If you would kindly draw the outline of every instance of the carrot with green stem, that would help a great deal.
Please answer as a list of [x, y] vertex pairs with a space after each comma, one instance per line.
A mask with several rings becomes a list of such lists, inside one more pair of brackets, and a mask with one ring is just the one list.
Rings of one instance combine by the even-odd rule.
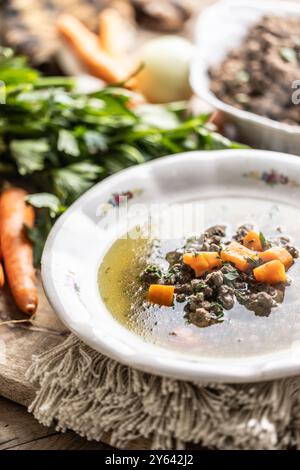
[[26, 204], [25, 199], [28, 193], [24, 189], [12, 187], [3, 191], [0, 199], [1, 245], [7, 278], [13, 296], [16, 303], [20, 310], [29, 315], [34, 314], [37, 308], [38, 302], [38, 295], [36, 285], [36, 278], [33, 263], [33, 247], [26, 234], [26, 226], [32, 228], [34, 223], [35, 214], [34, 209]]

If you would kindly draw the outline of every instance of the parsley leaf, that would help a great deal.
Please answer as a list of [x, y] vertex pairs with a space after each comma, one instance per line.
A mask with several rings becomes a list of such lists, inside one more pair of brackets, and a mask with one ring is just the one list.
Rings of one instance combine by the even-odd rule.
[[49, 144], [46, 138], [41, 138], [43, 139], [33, 140], [29, 139], [25, 140], [12, 140], [10, 143], [10, 148], [11, 154], [13, 158], [16, 162], [20, 175], [25, 175], [33, 173], [44, 169], [46, 153], [49, 151]]
[[59, 151], [63, 152], [69, 155], [74, 157], [78, 157], [80, 154], [79, 144], [73, 134], [69, 131], [64, 129], [60, 129], [58, 135], [57, 147]]
[[102, 151], [106, 151], [108, 148], [108, 142], [106, 136], [98, 132], [90, 130], [86, 130], [83, 135], [83, 139], [90, 154], [93, 155], [97, 154], [97, 152]]
[[234, 269], [227, 273], [223, 274], [224, 279], [230, 282], [234, 281], [235, 280], [239, 277], [239, 275], [238, 271]]
[[27, 196], [26, 202], [37, 209], [37, 219], [34, 228], [25, 227], [27, 235], [34, 244], [34, 264], [37, 268], [39, 266], [45, 242], [51, 229], [53, 224], [59, 215], [64, 212], [66, 208], [61, 203], [59, 199], [55, 195], [47, 193], [38, 193]]
[[32, 229], [25, 225], [26, 232], [28, 237], [34, 245], [34, 266], [38, 268], [39, 267], [42, 254], [45, 242], [52, 227], [53, 222], [50, 216], [47, 212], [42, 215], [38, 217], [34, 227]]
[[88, 189], [103, 175], [104, 171], [103, 167], [88, 161], [83, 161], [78, 163], [69, 165], [62, 168], [53, 170], [52, 175], [54, 192], [60, 199], [68, 204], [72, 202]]
[[44, 208], [49, 209], [51, 218], [54, 218], [65, 210], [65, 206], [62, 206], [60, 201], [59, 198], [52, 194], [48, 193], [37, 193], [29, 195], [26, 199], [26, 202], [34, 207], [39, 209]]

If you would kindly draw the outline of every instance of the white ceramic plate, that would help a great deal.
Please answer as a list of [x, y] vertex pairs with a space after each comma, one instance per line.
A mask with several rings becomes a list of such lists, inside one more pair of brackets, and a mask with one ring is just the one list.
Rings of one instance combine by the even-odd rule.
[[[223, 0], [204, 10], [197, 22], [195, 30], [196, 52], [195, 58], [191, 65], [191, 85], [196, 94], [214, 108], [223, 112], [229, 121], [233, 122], [237, 128], [240, 137], [245, 142], [254, 147], [291, 153], [300, 154], [300, 126], [293, 126], [281, 123], [259, 115], [236, 108], [221, 101], [210, 91], [208, 69], [212, 66], [220, 64], [231, 50], [239, 46], [247, 35], [248, 30], [266, 14], [270, 14], [278, 16], [287, 16], [300, 17], [300, 4], [286, 1], [236, 0]], [[293, 91], [291, 83], [291, 100]]]
[[[300, 160], [294, 156], [257, 150], [232, 150], [226, 151], [194, 152], [164, 158], [120, 172], [98, 184], [80, 198], [58, 221], [52, 230], [45, 247], [42, 262], [42, 277], [47, 297], [64, 323], [85, 342], [102, 353], [130, 366], [157, 374], [200, 381], [243, 382], [263, 380], [300, 373], [300, 269], [297, 263], [290, 269], [294, 280], [282, 308], [274, 311], [268, 318], [258, 317], [246, 310], [241, 314], [230, 317], [224, 324], [202, 329], [202, 340], [197, 354], [177, 350], [172, 347], [156, 345], [144, 340], [118, 323], [106, 308], [100, 296], [97, 283], [97, 272], [104, 255], [120, 233], [120, 229], [113, 220], [115, 211], [113, 194], [132, 191], [133, 201], [140, 203], [198, 201], [203, 202], [205, 226], [216, 223], [237, 224], [254, 221], [266, 233], [270, 234], [281, 224], [292, 237], [296, 245], [300, 246]], [[104, 226], [108, 219], [112, 225], [108, 232]]]

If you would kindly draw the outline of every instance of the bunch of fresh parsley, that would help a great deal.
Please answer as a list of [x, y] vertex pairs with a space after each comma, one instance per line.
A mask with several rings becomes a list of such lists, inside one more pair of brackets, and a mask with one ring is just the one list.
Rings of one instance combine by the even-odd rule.
[[120, 86], [111, 86], [95, 93], [88, 94], [78, 93], [74, 90], [73, 80], [68, 77], [43, 77], [35, 70], [28, 66], [26, 59], [15, 55], [11, 49], [4, 48], [0, 50], [0, 78], [2, 85], [0, 90], [2, 101], [0, 105], [0, 173], [3, 179], [19, 181], [33, 192], [42, 192], [28, 197], [28, 202], [38, 208], [40, 213], [35, 228], [28, 233], [35, 243], [36, 262], [38, 262], [45, 239], [54, 221], [73, 201], [94, 184], [114, 172], [164, 155], [199, 149], [209, 150], [216, 149], [235, 148], [239, 146], [214, 132], [206, 125], [207, 115], [188, 117], [184, 102], [167, 106], [141, 105], [132, 109], [132, 94]]

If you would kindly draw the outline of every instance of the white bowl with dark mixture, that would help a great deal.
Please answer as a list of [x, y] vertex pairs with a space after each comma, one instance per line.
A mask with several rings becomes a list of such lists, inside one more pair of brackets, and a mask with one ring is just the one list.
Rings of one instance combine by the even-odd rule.
[[291, 153], [300, 154], [300, 117], [299, 92], [300, 68], [300, 4], [275, 1], [262, 2], [254, 0], [250, 1], [224, 0], [204, 11], [198, 21], [196, 28], [196, 37], [197, 53], [191, 68], [191, 83], [195, 93], [213, 107], [223, 113], [226, 121], [233, 124], [236, 128], [240, 139], [254, 147]]

